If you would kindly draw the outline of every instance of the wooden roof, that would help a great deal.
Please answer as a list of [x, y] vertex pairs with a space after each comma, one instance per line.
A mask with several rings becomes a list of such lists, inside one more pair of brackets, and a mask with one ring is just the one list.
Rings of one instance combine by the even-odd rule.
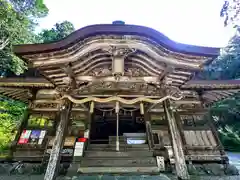
[[195, 80], [194, 81], [190, 81], [181, 87], [182, 90], [194, 90], [198, 92], [201, 94], [203, 99], [202, 100], [207, 106], [211, 105], [215, 102], [228, 98], [234, 95], [235, 94], [240, 92], [240, 80]]
[[126, 78], [129, 83], [149, 83], [160, 84], [165, 83], [174, 86], [180, 86], [192, 78], [195, 72], [201, 70], [203, 66], [212, 61], [219, 53], [219, 49], [215, 48], [201, 47], [182, 44], [174, 42], [159, 32], [147, 27], [131, 25], [125, 25], [108, 24], [104, 25], [94, 25], [83, 28], [75, 32], [66, 38], [60, 41], [48, 44], [20, 45], [14, 47], [14, 52], [19, 56], [24, 59], [35, 68], [53, 84], [57, 87], [64, 88], [68, 88], [72, 86], [76, 89], [83, 86], [95, 85], [101, 82], [115, 82], [115, 78], [113, 75], [113, 59], [119, 55], [123, 56], [124, 69], [122, 73], [125, 75], [118, 80], [121, 82], [126, 82]]
[[[118, 94], [132, 96], [139, 96], [143, 95], [158, 97], [162, 95], [158, 87], [175, 87], [183, 91], [185, 96], [184, 102], [199, 100], [198, 93], [201, 92], [204, 101], [209, 104], [232, 95], [240, 90], [239, 81], [226, 81], [222, 82], [218, 81], [190, 81], [194, 74], [202, 69], [206, 65], [219, 55], [219, 48], [202, 47], [183, 44], [172, 41], [164, 35], [157, 31], [147, 27], [131, 25], [107, 24], [101, 25], [93, 25], [82, 28], [60, 41], [47, 44], [20, 45], [14, 46], [14, 53], [29, 63], [29, 67], [33, 68], [31, 72], [21, 77], [9, 77], [0, 79], [0, 93], [8, 96], [6, 88], [25, 89], [30, 90], [34, 88], [39, 90], [50, 89], [55, 90], [60, 93], [66, 92], [75, 98], [79, 98], [90, 95], [102, 95], [106, 96], [118, 93]], [[115, 66], [123, 66], [120, 75], [115, 73]], [[50, 91], [46, 91], [38, 97], [45, 98], [49, 98], [47, 94]], [[119, 57], [121, 62], [119, 64]]]
[[31, 89], [20, 88], [22, 89], [10, 88], [4, 87], [0, 87], [0, 95], [2, 95], [10, 98], [13, 99], [21, 101], [25, 103], [28, 103], [29, 101], [29, 99], [31, 99], [33, 95], [30, 90]]
[[18, 76], [14, 74], [9, 74], [5, 77], [0, 78], [0, 95], [7, 96], [7, 97], [27, 103], [31, 100], [34, 95], [33, 91], [37, 91], [41, 89], [49, 89], [54, 88], [54, 85], [48, 81], [39, 74], [37, 70], [29, 68], [26, 72]]
[[219, 48], [204, 47], [198, 46], [189, 45], [175, 42], [167, 37], [163, 34], [151, 28], [143, 26], [132, 25], [118, 24], [101, 24], [97, 25], [93, 25], [82, 28], [76, 31], [64, 39], [60, 41], [47, 44], [41, 44], [35, 45], [37, 44], [31, 45], [33, 44], [25, 45], [18, 45], [14, 47], [14, 52], [19, 55], [34, 54], [46, 52], [52, 52], [57, 51], [68, 48], [77, 42], [85, 39], [91, 36], [102, 35], [111, 35], [115, 34], [124, 35], [134, 35], [146, 37], [152, 40], [166, 48], [173, 51], [185, 54], [204, 56], [210, 56], [215, 57], [219, 55]]

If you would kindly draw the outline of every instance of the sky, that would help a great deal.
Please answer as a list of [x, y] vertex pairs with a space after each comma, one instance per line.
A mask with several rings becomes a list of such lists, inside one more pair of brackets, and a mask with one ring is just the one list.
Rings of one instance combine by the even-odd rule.
[[128, 24], [141, 25], [153, 28], [164, 34], [174, 41], [187, 44], [212, 47], [223, 47], [227, 45], [229, 38], [233, 35], [234, 31], [230, 28], [225, 28], [223, 24], [223, 20], [220, 16], [220, 8], [221, 10], [223, 0], [43, 0], [49, 9], [49, 15], [40, 21], [40, 28], [38, 29], [52, 28], [55, 23], [67, 20], [73, 23], [76, 29], [78, 29], [88, 25], [99, 24], [110, 24], [116, 20], [121, 20]]

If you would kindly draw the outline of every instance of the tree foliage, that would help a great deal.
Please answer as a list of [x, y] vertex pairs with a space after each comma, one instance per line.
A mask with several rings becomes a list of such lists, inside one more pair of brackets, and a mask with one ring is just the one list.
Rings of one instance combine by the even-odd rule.
[[14, 8], [17, 12], [20, 12], [30, 17], [36, 17], [34, 18], [45, 17], [48, 13], [48, 9], [44, 3], [43, 0], [10, 0]]
[[38, 37], [41, 42], [46, 43], [52, 42], [60, 40], [64, 38], [73, 32], [75, 29], [72, 23], [68, 21], [64, 21], [61, 23], [56, 23], [52, 29], [47, 29], [41, 30], [43, 31], [39, 33], [39, 37]]
[[2, 97], [0, 97], [0, 153], [5, 150], [7, 150], [10, 146], [10, 144], [14, 138], [17, 130], [20, 124], [23, 117], [24, 113], [26, 110], [26, 105], [20, 102], [12, 100]]
[[225, 0], [220, 12], [220, 16], [224, 18], [224, 25], [226, 26], [231, 24], [235, 26], [239, 26], [240, 16], [240, 0]]
[[[26, 68], [26, 66], [23, 61], [13, 54], [12, 49], [12, 45], [20, 44], [24, 44], [45, 42], [49, 42], [59, 40], [65, 37], [75, 30], [71, 22], [65, 21], [61, 23], [57, 23], [52, 29], [48, 30], [43, 30], [38, 36], [34, 33], [37, 22], [39, 18], [47, 15], [48, 11], [47, 7], [44, 5], [43, 0], [0, 0], [0, 61], [0, 76], [3, 76], [10, 71], [18, 75], [19, 74], [23, 73]], [[20, 102], [9, 99], [8, 98], [0, 97], [0, 156], [2, 151], [8, 149], [11, 142], [14, 139], [16, 132], [26, 110], [26, 105]]]
[[203, 79], [219, 80], [228, 79], [236, 79], [240, 78], [240, 60], [239, 62], [240, 56], [240, 37], [237, 33], [229, 42], [228, 46], [226, 47], [221, 50], [221, 54], [218, 58], [213, 61], [213, 63], [208, 66], [203, 73], [198, 74], [198, 78]]
[[[210, 112], [213, 116], [215, 116], [217, 120], [215, 121], [217, 126], [219, 130], [220, 138], [223, 144], [227, 150], [236, 151], [240, 151], [240, 94], [236, 94], [236, 95], [225, 100], [216, 103], [211, 107]], [[237, 33], [229, 42], [228, 46], [222, 49], [221, 55], [216, 59], [215, 59], [213, 63], [205, 69], [203, 73], [198, 74], [197, 78], [207, 80], [219, 80], [240, 79], [240, 38]]]
[[46, 7], [43, 7], [44, 5], [40, 3], [42, 1], [31, 1], [36, 2], [28, 6], [28, 3], [23, 0], [11, 0], [12, 4], [8, 1], [4, 0], [0, 0], [0, 47], [0, 76], [5, 76], [3, 75], [10, 71], [16, 73], [14, 74], [19, 74], [23, 73], [26, 68], [26, 64], [12, 53], [12, 45], [21, 44], [36, 43], [37, 41], [36, 35], [34, 33], [34, 29], [36, 25], [36, 21], [37, 17], [46, 15], [48, 11]]

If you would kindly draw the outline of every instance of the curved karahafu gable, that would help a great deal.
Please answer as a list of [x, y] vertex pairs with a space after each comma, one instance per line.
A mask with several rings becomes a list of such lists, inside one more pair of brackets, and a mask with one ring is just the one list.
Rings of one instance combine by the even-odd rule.
[[167, 37], [161, 33], [153, 29], [147, 27], [134, 25], [130, 25], [108, 24], [102, 24], [98, 25], [93, 25], [82, 28], [76, 31], [64, 39], [60, 41], [48, 44], [18, 45], [14, 47], [14, 52], [19, 55], [47, 52], [52, 52], [67, 48], [68, 47], [75, 43], [91, 36], [101, 35], [105, 34], [106, 35], [116, 34], [121, 35], [136, 35], [145, 37], [151, 39], [166, 48], [172, 51], [181, 53], [185, 54], [201, 56], [215, 57], [219, 55], [219, 48], [215, 48], [196, 46], [178, 43], [171, 40]]
[[174, 86], [180, 86], [190, 79], [195, 71], [201, 70], [203, 66], [207, 64], [219, 54], [219, 49], [186, 45], [174, 42], [162, 34], [152, 29], [143, 26], [111, 24], [107, 25], [94, 25], [83, 28], [73, 33], [66, 38], [60, 41], [48, 44], [23, 45], [15, 46], [14, 50], [16, 54], [24, 59], [34, 67], [38, 69], [42, 74], [56, 86], [61, 87], [72, 87], [75, 89], [83, 85], [89, 86], [98, 84], [103, 81], [112, 83], [116, 81], [115, 75], [122, 75], [118, 79], [119, 82], [137, 83], [147, 83], [160, 84], [165, 83]]

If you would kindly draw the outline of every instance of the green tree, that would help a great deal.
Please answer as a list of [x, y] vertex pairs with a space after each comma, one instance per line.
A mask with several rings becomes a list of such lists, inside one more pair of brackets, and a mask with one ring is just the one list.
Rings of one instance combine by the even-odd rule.
[[233, 26], [238, 26], [240, 22], [239, 23], [240, 17], [240, 0], [225, 0], [220, 12], [220, 16], [224, 18], [224, 25], [226, 26], [230, 24], [235, 25]]
[[[217, 117], [218, 121], [216, 121], [216, 126], [217, 124], [219, 130], [220, 138], [223, 144], [227, 150], [236, 151], [240, 151], [240, 130], [239, 132], [240, 126], [240, 94], [235, 94], [234, 96], [222, 101], [216, 103], [211, 107], [210, 112], [213, 116]], [[229, 42], [228, 46], [221, 50], [221, 55], [213, 61], [213, 63], [204, 70], [203, 73], [198, 74], [197, 79], [212, 80], [219, 80], [240, 79], [240, 38], [237, 32], [236, 34]]]
[[[34, 33], [34, 28], [36, 25], [34, 21], [38, 18], [32, 18], [37, 16], [34, 14], [40, 14], [41, 11], [44, 14], [46, 14], [47, 10], [44, 11], [37, 7], [37, 3], [33, 4], [36, 6], [31, 6], [31, 8], [36, 9], [30, 11], [30, 7], [25, 11], [19, 7], [23, 7], [24, 4], [20, 5], [21, 4], [16, 5], [18, 1], [11, 1], [11, 3], [5, 0], [0, 0], [0, 44], [0, 76], [4, 76], [7, 72], [11, 71], [15, 73], [15, 74], [19, 74], [23, 73], [26, 68], [26, 64], [12, 53], [12, 45], [19, 44], [36, 43], [37, 41], [36, 35]], [[18, 11], [19, 8], [22, 11]], [[18, 7], [16, 9], [13, 7]]]
[[41, 30], [43, 31], [39, 33], [39, 38], [43, 43], [47, 43], [56, 41], [60, 40], [64, 38], [73, 32], [75, 29], [72, 23], [68, 21], [64, 21], [61, 23], [56, 23], [52, 29], [48, 30], [47, 29]]
[[41, 17], [45, 17], [47, 15], [49, 10], [48, 9], [44, 3], [43, 0], [10, 0], [14, 8], [17, 12], [23, 13], [28, 16], [31, 17], [37, 18]]
[[26, 110], [26, 105], [20, 102], [12, 100], [2, 97], [0, 97], [0, 153], [5, 150], [7, 150], [10, 146], [10, 144], [14, 138], [16, 134], [16, 132], [20, 124], [23, 117], [24, 113]]

